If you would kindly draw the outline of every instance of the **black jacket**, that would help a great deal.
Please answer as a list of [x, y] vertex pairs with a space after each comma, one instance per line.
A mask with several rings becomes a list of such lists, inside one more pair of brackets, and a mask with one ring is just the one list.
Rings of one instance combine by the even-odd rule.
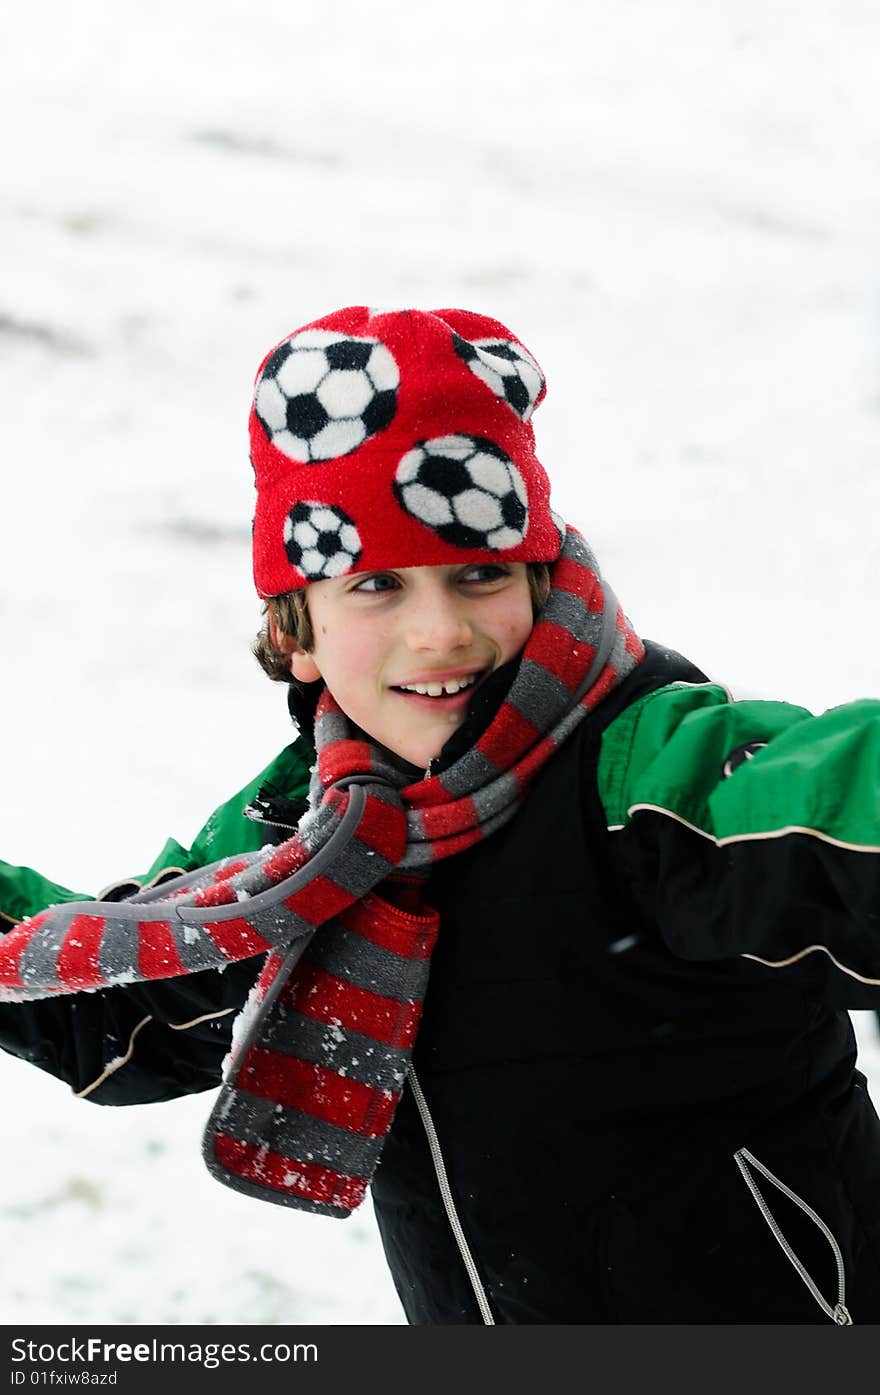
[[[436, 1131], [454, 1206], [496, 1323], [792, 1323], [828, 1321], [764, 1219], [733, 1155], [745, 1148], [823, 1218], [845, 1258], [847, 1306], [855, 1322], [880, 1322], [880, 1126], [858, 1071], [849, 1016], [824, 1002], [825, 979], [809, 972], [781, 974], [740, 958], [698, 964], [673, 956], [632, 894], [596, 793], [600, 730], [624, 704], [660, 681], [703, 677], [677, 657], [652, 649], [648, 660], [545, 767], [518, 817], [484, 844], [438, 866], [431, 876], [430, 897], [441, 913], [441, 929], [414, 1058], [415, 1074]], [[440, 1197], [424, 1126], [408, 1088], [398, 1112], [372, 1188], [383, 1241], [408, 1320], [415, 1323], [475, 1323], [483, 1320]], [[833, 1308], [839, 1287], [834, 1250], [813, 1220], [746, 1163], [798, 1258]]]

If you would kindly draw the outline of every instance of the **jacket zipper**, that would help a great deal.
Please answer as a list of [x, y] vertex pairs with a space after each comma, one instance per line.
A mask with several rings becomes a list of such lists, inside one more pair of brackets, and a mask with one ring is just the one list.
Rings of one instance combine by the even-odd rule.
[[[845, 1305], [845, 1271], [842, 1253], [830, 1229], [814, 1210], [779, 1179], [748, 1150], [743, 1148], [734, 1153], [734, 1158], [745, 1181], [768, 1226], [785, 1254], [795, 1268], [822, 1311], [838, 1326], [853, 1325], [851, 1316]], [[833, 1309], [822, 1295], [803, 1265], [789, 1245], [749, 1169], [750, 1164], [783, 1194], [796, 1204], [818, 1227], [830, 1244], [836, 1261], [838, 1286], [838, 1300]]]
[[272, 827], [295, 833], [298, 825], [276, 819], [267, 818], [254, 803], [248, 805], [242, 810], [243, 816], [251, 821], [260, 823], [268, 827]]
[[496, 1325], [491, 1309], [456, 1210], [437, 1134], [414, 1068], [410, 1066], [408, 1074], [411, 1088], [426, 1135], [439, 1188], [448, 1220], [471, 1285], [484, 1325]]

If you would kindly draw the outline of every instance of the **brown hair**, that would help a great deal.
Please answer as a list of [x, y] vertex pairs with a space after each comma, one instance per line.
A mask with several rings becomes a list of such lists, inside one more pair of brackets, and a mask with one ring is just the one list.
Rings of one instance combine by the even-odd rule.
[[[270, 613], [280, 633], [294, 640], [297, 647], [307, 652], [313, 648], [314, 638], [307, 603], [307, 588], [300, 588], [268, 599], [265, 604], [263, 625], [252, 646], [252, 651], [266, 674], [274, 681], [295, 682], [290, 671], [290, 655], [275, 647], [269, 631], [269, 619]], [[550, 566], [545, 563], [527, 563], [527, 575], [533, 610], [535, 617], [543, 607], [550, 593]]]

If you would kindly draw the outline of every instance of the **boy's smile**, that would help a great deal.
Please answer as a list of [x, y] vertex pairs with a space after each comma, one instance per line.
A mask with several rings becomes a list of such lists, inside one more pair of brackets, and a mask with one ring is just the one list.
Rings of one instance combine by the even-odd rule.
[[291, 673], [300, 681], [309, 682], [321, 677], [345, 713], [368, 735], [412, 764], [425, 769], [464, 718], [472, 695], [482, 679], [520, 652], [533, 626], [533, 610], [525, 563], [483, 564], [465, 563], [453, 566], [426, 566], [371, 573], [357, 573], [312, 583], [307, 594], [314, 644], [310, 653], [291, 648]]

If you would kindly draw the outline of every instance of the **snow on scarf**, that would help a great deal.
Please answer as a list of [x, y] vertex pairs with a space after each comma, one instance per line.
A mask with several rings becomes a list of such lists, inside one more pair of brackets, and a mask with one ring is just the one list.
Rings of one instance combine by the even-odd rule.
[[267, 955], [261, 975], [236, 1026], [227, 1074], [205, 1130], [204, 1154], [215, 1177], [251, 1196], [342, 1217], [363, 1200], [402, 1091], [418, 1026], [439, 919], [432, 909], [414, 915], [384, 900], [376, 889], [395, 872], [426, 878], [432, 864], [477, 843], [513, 818], [534, 777], [589, 711], [639, 663], [645, 653], [577, 530], [568, 527], [546, 604], [535, 623], [507, 697], [479, 740], [442, 773], [412, 784], [350, 722], [327, 691], [319, 701], [310, 809], [287, 842], [208, 866], [120, 902], [66, 902], [25, 921], [0, 940], [0, 1000], [20, 1001], [214, 969], [248, 956]]

